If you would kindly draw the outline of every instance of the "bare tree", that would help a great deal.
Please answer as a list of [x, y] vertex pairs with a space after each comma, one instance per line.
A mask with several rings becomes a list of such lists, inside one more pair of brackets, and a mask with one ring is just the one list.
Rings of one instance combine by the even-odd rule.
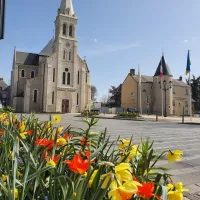
[[108, 95], [103, 95], [100, 100], [101, 100], [101, 102], [103, 106], [107, 106], [108, 100], [109, 99]]
[[91, 97], [92, 101], [96, 101], [97, 97], [97, 90], [96, 86], [92, 85], [91, 86]]

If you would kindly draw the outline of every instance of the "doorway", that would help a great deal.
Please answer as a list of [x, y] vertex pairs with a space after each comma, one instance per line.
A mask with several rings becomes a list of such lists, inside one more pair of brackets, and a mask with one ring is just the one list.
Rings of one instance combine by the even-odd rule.
[[69, 100], [67, 99], [63, 99], [62, 102], [62, 113], [69, 113]]

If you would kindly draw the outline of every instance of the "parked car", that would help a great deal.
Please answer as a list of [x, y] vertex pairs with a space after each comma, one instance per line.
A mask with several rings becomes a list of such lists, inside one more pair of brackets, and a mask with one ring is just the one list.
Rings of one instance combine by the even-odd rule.
[[128, 108], [127, 107], [126, 112], [135, 113], [139, 113], [139, 110], [135, 108]]

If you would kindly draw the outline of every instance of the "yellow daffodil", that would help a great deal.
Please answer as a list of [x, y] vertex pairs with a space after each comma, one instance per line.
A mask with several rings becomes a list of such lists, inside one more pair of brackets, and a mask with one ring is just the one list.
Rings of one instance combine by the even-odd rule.
[[115, 181], [114, 178], [114, 174], [110, 173], [106, 173], [108, 174], [105, 174], [101, 176], [101, 180], [103, 180], [103, 183], [101, 187], [102, 189], [106, 189], [107, 186], [110, 180], [112, 180], [114, 182]]
[[[18, 197], [18, 189], [16, 189], [14, 190], [15, 198], [16, 200]], [[13, 190], [11, 190], [11, 195], [13, 192]]]
[[[120, 161], [124, 160], [122, 161], [124, 162], [130, 162], [130, 160], [134, 158], [138, 155], [140, 155], [139, 151], [138, 150], [138, 145], [134, 145], [132, 146], [130, 151], [125, 153], [124, 154], [121, 158]], [[124, 161], [125, 156], [126, 158]]]
[[117, 187], [117, 183], [108, 194], [109, 198], [111, 198], [113, 200], [122, 200], [126, 199], [126, 200], [130, 199], [133, 195], [134, 194], [136, 193], [138, 189], [137, 187], [142, 185], [138, 182], [134, 181], [129, 181], [122, 184], [118, 186], [120, 187]]
[[26, 139], [27, 135], [27, 132], [22, 132], [24, 133], [20, 133], [20, 136], [23, 138], [21, 139]]
[[47, 129], [51, 127], [51, 122], [47, 122], [46, 127]]
[[89, 180], [88, 186], [91, 187], [92, 184], [96, 175], [98, 171], [99, 170], [95, 170], [92, 174]]
[[19, 171], [17, 172], [18, 176], [22, 176], [22, 172], [21, 174]]
[[120, 149], [122, 149], [128, 146], [129, 146], [130, 142], [130, 140], [122, 139], [120, 142], [120, 143], [118, 147]]
[[61, 126], [57, 128], [57, 132], [58, 134], [63, 130], [63, 126]]
[[115, 167], [115, 172], [117, 177], [120, 182], [124, 182], [133, 180], [132, 179], [132, 176], [130, 171], [131, 169], [130, 165], [127, 163], [121, 163]]
[[172, 163], [176, 161], [181, 161], [183, 153], [183, 152], [179, 150], [174, 150], [176, 151], [171, 152], [173, 151], [169, 151], [166, 157], [167, 158], [169, 163]]
[[56, 144], [58, 146], [63, 146], [67, 144], [67, 142], [65, 138], [61, 137], [57, 139]]
[[169, 184], [167, 185], [168, 193], [168, 200], [182, 200], [183, 198], [183, 194], [181, 193], [186, 192], [189, 190], [185, 188], [183, 188], [183, 184], [180, 182], [176, 183], [175, 185], [171, 184]]
[[46, 166], [49, 166], [56, 167], [56, 163], [51, 159], [46, 163]]
[[7, 121], [4, 121], [4, 125], [6, 126], [9, 125], [9, 121], [5, 120]]
[[59, 123], [61, 119], [62, 118], [58, 115], [54, 115], [53, 118], [53, 123]]
[[22, 124], [19, 124], [19, 132], [21, 133], [25, 132], [25, 127], [24, 123], [20, 123]]
[[3, 182], [5, 182], [7, 180], [7, 176], [3, 174], [2, 175]]

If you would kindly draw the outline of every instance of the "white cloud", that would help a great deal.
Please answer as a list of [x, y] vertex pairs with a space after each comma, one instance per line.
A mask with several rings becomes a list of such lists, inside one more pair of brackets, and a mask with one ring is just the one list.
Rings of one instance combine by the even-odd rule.
[[95, 38], [93, 38], [91, 39], [93, 43], [98, 43], [98, 40]]
[[193, 36], [192, 40], [196, 40], [195, 36], [194, 38]]
[[188, 40], [184, 40], [184, 43], [188, 43], [189, 41]]

